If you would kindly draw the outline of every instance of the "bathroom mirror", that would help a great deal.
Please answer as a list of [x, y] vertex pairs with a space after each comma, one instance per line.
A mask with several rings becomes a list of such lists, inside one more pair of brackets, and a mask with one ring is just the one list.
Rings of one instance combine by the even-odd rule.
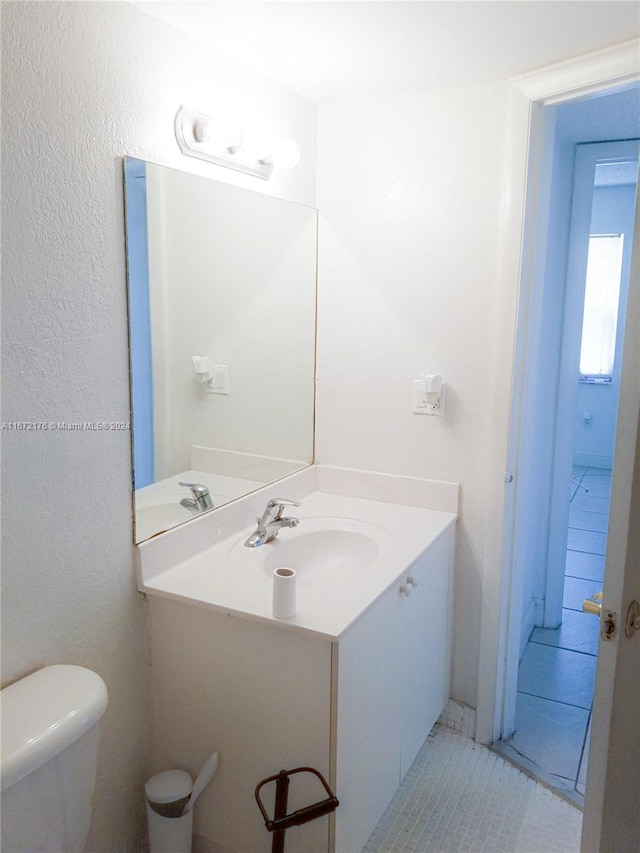
[[135, 541], [139, 542], [252, 491], [310, 464], [313, 460], [317, 211], [308, 207], [126, 156], [124, 160], [133, 437]]

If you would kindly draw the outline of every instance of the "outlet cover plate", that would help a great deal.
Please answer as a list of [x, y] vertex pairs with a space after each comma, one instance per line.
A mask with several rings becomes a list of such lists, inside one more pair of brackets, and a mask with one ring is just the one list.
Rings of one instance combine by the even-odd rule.
[[446, 383], [443, 383], [439, 401], [435, 404], [428, 401], [427, 394], [424, 390], [422, 380], [418, 379], [412, 381], [412, 413], [437, 416], [444, 416], [445, 412], [446, 387]]

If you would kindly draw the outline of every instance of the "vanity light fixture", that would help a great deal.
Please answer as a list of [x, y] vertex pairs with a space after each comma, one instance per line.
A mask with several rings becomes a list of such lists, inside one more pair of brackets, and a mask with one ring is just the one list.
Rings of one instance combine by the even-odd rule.
[[181, 106], [176, 115], [175, 122], [175, 131], [177, 142], [183, 154], [267, 180], [270, 178], [275, 168], [291, 168], [297, 164], [300, 158], [300, 149], [294, 141], [286, 139], [272, 141], [253, 132], [243, 131], [226, 135], [215, 135], [210, 117]]

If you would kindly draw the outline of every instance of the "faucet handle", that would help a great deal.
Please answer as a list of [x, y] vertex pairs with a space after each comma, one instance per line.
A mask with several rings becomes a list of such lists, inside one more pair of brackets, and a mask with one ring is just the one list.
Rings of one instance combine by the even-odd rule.
[[192, 491], [194, 498], [198, 499], [210, 494], [209, 493], [209, 489], [204, 485], [196, 483], [179, 482], [180, 486], [188, 488]]
[[300, 506], [301, 502], [288, 499], [270, 499], [266, 506], [265, 515], [270, 515], [273, 510], [276, 510], [273, 516], [273, 521], [279, 521], [286, 506]]
[[267, 504], [267, 508], [272, 509], [277, 506], [284, 508], [286, 506], [294, 506], [296, 507], [301, 506], [301, 502], [288, 499], [270, 499]]

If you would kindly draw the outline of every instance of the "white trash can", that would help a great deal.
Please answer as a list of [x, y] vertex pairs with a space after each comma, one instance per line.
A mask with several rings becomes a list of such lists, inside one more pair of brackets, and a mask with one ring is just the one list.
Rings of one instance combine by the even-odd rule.
[[184, 809], [188, 802], [193, 789], [193, 780], [185, 770], [168, 770], [156, 774], [147, 781], [145, 788], [150, 853], [192, 853], [193, 809], [183, 814]]

